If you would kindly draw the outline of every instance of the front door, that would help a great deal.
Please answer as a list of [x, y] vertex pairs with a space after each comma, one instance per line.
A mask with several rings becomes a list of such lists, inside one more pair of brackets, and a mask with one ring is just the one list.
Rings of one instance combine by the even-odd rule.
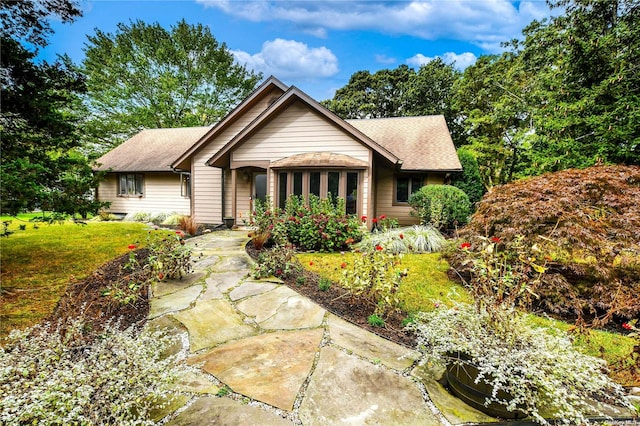
[[266, 202], [267, 192], [267, 173], [254, 173], [253, 180], [253, 188], [252, 195], [254, 200], [260, 200], [262, 203]]

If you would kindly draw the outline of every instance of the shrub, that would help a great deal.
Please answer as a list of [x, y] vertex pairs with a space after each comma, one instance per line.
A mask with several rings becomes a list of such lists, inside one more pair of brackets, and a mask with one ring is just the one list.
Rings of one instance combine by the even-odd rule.
[[252, 276], [257, 279], [273, 276], [281, 278], [286, 278], [297, 274], [302, 271], [302, 267], [295, 257], [295, 252], [289, 244], [288, 246], [275, 246], [274, 248], [261, 252], [258, 257], [256, 265], [252, 269]]
[[468, 355], [480, 372], [478, 380], [485, 381], [493, 387], [493, 392], [486, 403], [504, 403], [498, 392], [503, 391], [514, 398], [506, 402], [508, 411], [520, 411], [542, 424], [549, 424], [541, 412], [550, 413], [564, 424], [588, 425], [587, 416], [595, 414], [604, 415], [592, 401], [596, 400], [611, 403], [617, 403], [633, 411], [633, 407], [624, 394], [623, 388], [615, 383], [604, 373], [606, 366], [603, 360], [582, 354], [573, 348], [571, 341], [561, 331], [531, 327], [524, 316], [504, 304], [499, 311], [490, 312], [482, 306], [459, 304], [451, 308], [442, 307], [431, 312], [418, 314], [413, 322], [408, 325], [408, 329], [416, 333], [418, 349], [423, 354], [422, 363], [435, 362], [442, 364], [464, 363], [453, 355], [459, 353]]
[[331, 287], [332, 283], [330, 279], [323, 277], [321, 277], [318, 284], [318, 288], [322, 291], [326, 291]]
[[391, 310], [398, 308], [399, 304], [397, 294], [403, 274], [395, 269], [397, 257], [390, 253], [386, 253], [382, 246], [377, 246], [373, 251], [357, 253], [353, 256], [353, 265], [344, 270], [339, 285], [354, 295], [364, 297], [374, 307], [374, 315], [383, 316]]
[[257, 228], [256, 233], [270, 233], [274, 244], [282, 245], [292, 244], [302, 250], [336, 251], [347, 248], [350, 243], [359, 241], [362, 237], [363, 233], [360, 221], [357, 217], [345, 214], [345, 201], [340, 198], [335, 199], [331, 198], [322, 199], [310, 194], [307, 205], [303, 197], [295, 196], [290, 196], [287, 200], [284, 210], [272, 209], [269, 201], [262, 203], [257, 202], [253, 217], [253, 225]]
[[411, 214], [420, 218], [423, 224], [428, 224], [438, 229], [451, 229], [467, 223], [470, 212], [470, 207], [469, 197], [461, 190], [455, 187], [448, 185], [426, 185], [409, 197], [409, 204], [412, 208]]
[[56, 325], [45, 323], [23, 331], [14, 330], [0, 348], [0, 423], [8, 425], [31, 424], [47, 425], [74, 424], [154, 424], [149, 417], [150, 411], [169, 401], [171, 397], [169, 386], [189, 369], [183, 363], [177, 363], [177, 356], [161, 358], [160, 354], [175, 343], [175, 339], [160, 331], [144, 331], [139, 333], [132, 327], [120, 332], [116, 323], [107, 326], [99, 339], [88, 344], [83, 337], [83, 331], [87, 326], [78, 318]]
[[463, 190], [469, 198], [470, 203], [474, 206], [479, 202], [486, 191], [484, 187], [475, 155], [469, 150], [463, 147], [462, 147], [457, 150], [458, 157], [461, 163], [463, 170], [462, 172], [457, 172], [452, 174], [452, 180], [451, 185]]
[[[469, 224], [460, 231], [460, 236], [467, 241], [477, 235], [488, 237], [500, 236], [504, 251], [510, 251], [519, 237], [530, 247], [537, 247], [549, 256], [548, 268], [539, 287], [540, 302], [539, 307], [549, 312], [570, 317], [585, 315], [594, 321], [594, 325], [602, 325], [614, 316], [631, 319], [640, 315], [640, 202], [640, 166], [598, 166], [582, 170], [567, 170], [513, 182], [494, 189], [483, 198]], [[464, 258], [455, 255], [448, 258], [453, 267], [460, 268]]]
[[161, 275], [160, 279], [166, 278], [175, 279], [181, 279], [184, 275], [189, 274], [192, 270], [191, 258], [192, 254], [191, 248], [185, 244], [183, 231], [177, 231], [174, 233], [165, 233], [165, 231], [152, 231], [148, 240], [147, 246], [149, 250], [149, 257], [148, 262], [153, 273], [157, 276]]

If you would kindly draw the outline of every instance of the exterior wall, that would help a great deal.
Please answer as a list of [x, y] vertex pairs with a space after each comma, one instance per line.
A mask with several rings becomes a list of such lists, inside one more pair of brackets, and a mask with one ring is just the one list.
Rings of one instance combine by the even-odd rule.
[[333, 152], [347, 155], [369, 162], [369, 149], [345, 133], [318, 116], [301, 103], [295, 103], [260, 130], [247, 141], [232, 152], [232, 161], [272, 161], [298, 154], [313, 152]]
[[[296, 103], [291, 106], [231, 153], [231, 159], [235, 162], [244, 162], [272, 161], [298, 154], [313, 152], [328, 152], [339, 153], [370, 162], [370, 150], [366, 147], [310, 110], [302, 103]], [[245, 202], [245, 197], [250, 197], [250, 185], [246, 188], [242, 188], [243, 183], [238, 179], [238, 196], [237, 213], [242, 212], [243, 218], [250, 210], [249, 202]], [[368, 201], [369, 188], [370, 182], [366, 169], [362, 174], [360, 193], [362, 198], [362, 212], [366, 215], [369, 210]], [[268, 193], [273, 201], [277, 198], [276, 192], [275, 171], [269, 170], [268, 177]], [[242, 223], [238, 216], [236, 223]]]
[[[268, 107], [271, 100], [267, 98], [243, 115], [235, 122], [208, 144], [203, 146], [193, 157], [192, 176], [192, 195], [194, 202], [193, 209], [196, 220], [201, 223], [222, 223], [223, 212], [222, 207], [222, 169], [206, 166], [205, 163], [239, 132], [258, 116], [263, 111]], [[231, 215], [230, 175], [228, 175], [225, 194], [225, 214]], [[237, 211], [241, 211], [239, 205]]]
[[[408, 204], [402, 203], [394, 203], [394, 172], [390, 169], [381, 167], [377, 169], [376, 202], [376, 216], [385, 215], [390, 218], [396, 218], [401, 226], [406, 226], [420, 223], [419, 218], [410, 215], [411, 208]], [[429, 173], [424, 184], [444, 184], [444, 173]]]
[[144, 173], [144, 195], [141, 197], [123, 197], [117, 195], [118, 189], [118, 173], [108, 173], [106, 179], [99, 184], [98, 195], [100, 201], [107, 201], [111, 202], [110, 211], [114, 213], [132, 213], [141, 212], [157, 214], [158, 213], [177, 213], [185, 215], [190, 215], [190, 198], [181, 196], [181, 187], [180, 174], [169, 173]]

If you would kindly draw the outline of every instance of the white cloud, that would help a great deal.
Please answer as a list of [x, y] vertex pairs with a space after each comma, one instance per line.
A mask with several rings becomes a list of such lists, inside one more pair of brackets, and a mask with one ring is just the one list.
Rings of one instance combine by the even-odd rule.
[[394, 64], [397, 62], [396, 58], [390, 57], [383, 55], [379, 54], [375, 55], [375, 60], [377, 63], [384, 64]]
[[437, 39], [446, 39], [468, 41], [489, 51], [501, 51], [500, 43], [520, 36], [522, 28], [534, 19], [540, 19], [550, 15], [549, 9], [544, 2], [533, 0], [522, 0], [517, 8], [510, 0], [424, 0], [380, 2], [363, 0], [357, 1], [337, 1], [325, 0], [311, 1], [271, 0], [249, 1], [215, 0], [196, 0], [207, 7], [217, 8], [229, 14], [253, 21], [279, 21], [290, 22], [311, 32], [326, 36], [320, 29], [339, 30], [368, 30], [391, 34], [408, 35], [432, 40]]
[[477, 59], [476, 55], [470, 52], [466, 52], [459, 54], [452, 52], [447, 52], [442, 55], [438, 55], [434, 57], [428, 57], [421, 54], [417, 54], [406, 60], [407, 64], [419, 67], [437, 58], [441, 58], [446, 64], [453, 64], [458, 70], [462, 70], [475, 63]]
[[280, 78], [299, 79], [312, 79], [318, 77], [328, 77], [334, 75], [338, 72], [338, 59], [330, 50], [325, 47], [311, 48], [304, 43], [292, 40], [276, 39], [263, 43], [261, 52], [253, 54], [238, 50], [231, 51], [238, 63], [259, 72], [263, 72], [265, 76], [275, 75]]

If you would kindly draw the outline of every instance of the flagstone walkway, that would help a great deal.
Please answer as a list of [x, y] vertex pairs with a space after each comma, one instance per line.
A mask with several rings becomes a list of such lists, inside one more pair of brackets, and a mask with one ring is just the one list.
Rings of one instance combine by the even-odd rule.
[[194, 273], [180, 281], [162, 282], [153, 288], [150, 313], [150, 326], [165, 327], [182, 336], [189, 353], [188, 362], [198, 367], [196, 373], [183, 379], [178, 388], [180, 396], [172, 405], [155, 416], [170, 425], [327, 425], [336, 424], [359, 425], [446, 425], [492, 421], [493, 419], [467, 406], [452, 396], [423, 369], [415, 367], [416, 353], [344, 321], [276, 280], [253, 280], [249, 274], [252, 261], [243, 249], [248, 240], [244, 231], [218, 231], [190, 239], [196, 259]]

